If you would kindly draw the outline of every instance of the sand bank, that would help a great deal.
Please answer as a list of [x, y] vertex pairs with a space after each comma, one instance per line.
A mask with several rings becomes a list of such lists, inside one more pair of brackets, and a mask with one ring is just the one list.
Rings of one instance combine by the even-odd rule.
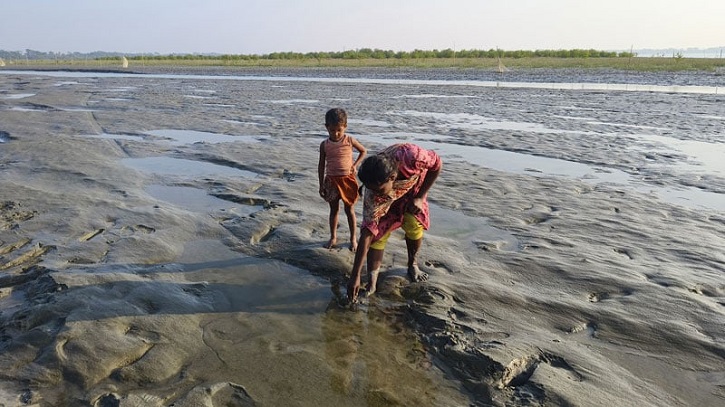
[[[725, 400], [724, 325], [725, 170], [706, 153], [722, 151], [725, 114], [722, 94], [566, 90], [376, 83], [84, 76], [68, 78], [21, 74], [0, 74], [0, 255], [2, 323], [0, 398], [8, 405], [258, 405], [721, 405]], [[324, 136], [323, 114], [330, 106], [343, 106], [350, 113], [349, 131], [372, 151], [405, 139], [439, 150], [446, 168], [430, 195], [434, 218], [420, 257], [431, 281], [412, 285], [406, 279], [403, 240], [389, 242], [379, 294], [352, 311], [338, 305], [339, 293], [353, 256], [343, 245], [331, 251], [321, 248], [327, 237], [327, 206], [317, 195], [317, 146]], [[691, 82], [707, 87], [707, 76]], [[345, 242], [346, 227], [341, 227], [339, 241]]]

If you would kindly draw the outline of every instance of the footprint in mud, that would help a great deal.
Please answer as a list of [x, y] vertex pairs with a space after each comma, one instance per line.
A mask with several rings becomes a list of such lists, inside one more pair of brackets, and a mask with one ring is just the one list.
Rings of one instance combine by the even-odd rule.
[[535, 225], [539, 224], [544, 223], [559, 216], [558, 211], [560, 210], [556, 207], [551, 207], [543, 209], [536, 209], [533, 207], [526, 212], [523, 220], [525, 224], [531, 225]]
[[267, 226], [262, 228], [253, 234], [250, 240], [250, 244], [255, 245], [268, 241], [274, 234], [276, 230], [276, 227], [272, 225], [265, 225]]
[[610, 294], [606, 292], [593, 292], [588, 295], [588, 300], [591, 302], [599, 302], [606, 299], [610, 298]]
[[506, 246], [507, 242], [503, 241], [487, 241], [477, 240], [472, 242], [479, 250], [488, 251], [498, 251], [502, 250], [502, 248]]
[[241, 407], [249, 407], [256, 406], [257, 402], [252, 398], [244, 386], [230, 382], [223, 382], [210, 385], [203, 385], [194, 388], [181, 399], [173, 404], [176, 407], [216, 406]]
[[513, 359], [505, 368], [502, 376], [497, 387], [500, 389], [519, 386], [526, 383], [534, 373], [541, 361], [539, 355], [529, 355], [519, 358]]
[[689, 292], [707, 297], [720, 297], [725, 295], [725, 290], [705, 284], [695, 284], [688, 287]]
[[631, 260], [635, 259], [634, 258], [634, 257], [629, 250], [621, 248], [613, 248], [614, 252], [622, 255], [625, 256]]
[[563, 358], [559, 356], [539, 349], [539, 353], [528, 355], [514, 359], [507, 365], [499, 382], [497, 387], [501, 389], [525, 385], [542, 362], [552, 367], [567, 370], [570, 374], [570, 378], [575, 381], [581, 381], [585, 378], [579, 373]]
[[119, 230], [119, 236], [124, 237], [128, 237], [138, 233], [150, 234], [156, 232], [155, 228], [140, 224], [138, 225], [123, 226]]
[[571, 328], [567, 332], [570, 334], [576, 334], [584, 332], [588, 336], [592, 338], [596, 338], [597, 330], [597, 323], [590, 321], [584, 322], [576, 325]]
[[286, 354], [290, 354], [295, 353], [304, 352], [304, 348], [301, 346], [291, 345], [287, 343], [281, 342], [275, 342], [270, 343], [269, 348], [272, 353]]
[[282, 174], [280, 178], [284, 179], [289, 182], [293, 182], [295, 181], [298, 174], [293, 173], [286, 169], [284, 169]]
[[19, 223], [32, 219], [37, 213], [37, 211], [33, 211], [23, 210], [21, 203], [10, 201], [5, 201], [0, 204], [0, 230], [9, 230], [18, 228]]
[[201, 282], [202, 283], [197, 283], [185, 284], [181, 285], [181, 290], [186, 293], [192, 295], [196, 297], [202, 297], [204, 293], [207, 288], [207, 283]]
[[402, 293], [405, 298], [414, 300], [414, 301], [425, 304], [446, 305], [452, 306], [455, 302], [452, 294], [442, 287], [438, 287], [427, 284], [426, 285], [416, 284], [409, 284], [403, 289]]
[[450, 274], [454, 274], [457, 272], [455, 272], [446, 264], [440, 261], [436, 260], [429, 260], [424, 262], [424, 264], [429, 267], [436, 269], [442, 269], [448, 273]]

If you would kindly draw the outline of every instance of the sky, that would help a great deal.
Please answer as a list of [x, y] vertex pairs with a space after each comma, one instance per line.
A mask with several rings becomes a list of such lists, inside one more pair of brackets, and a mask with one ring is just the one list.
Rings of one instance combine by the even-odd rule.
[[337, 52], [365, 48], [401, 51], [445, 49], [501, 49], [508, 50], [573, 49], [622, 50], [652, 48], [698, 48], [725, 47], [725, 0], [347, 0], [0, 0], [0, 50], [17, 51], [28, 49], [47, 52], [89, 52], [96, 51], [169, 54], [176, 53], [266, 54], [276, 52]]

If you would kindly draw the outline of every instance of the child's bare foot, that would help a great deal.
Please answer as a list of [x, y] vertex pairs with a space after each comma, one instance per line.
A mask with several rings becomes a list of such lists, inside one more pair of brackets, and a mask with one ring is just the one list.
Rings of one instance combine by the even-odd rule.
[[324, 248], [329, 249], [333, 248], [336, 244], [336, 237], [332, 237], [334, 238], [330, 238], [330, 239], [327, 243], [323, 245]]
[[427, 281], [428, 279], [428, 274], [420, 270], [417, 264], [412, 264], [414, 265], [409, 266], [407, 272], [408, 276], [411, 280], [413, 282], [418, 282]]
[[372, 270], [369, 274], [369, 280], [366, 289], [366, 296], [370, 296], [374, 294], [376, 290], [377, 281], [379, 273], [379, 269], [375, 269], [377, 270]]

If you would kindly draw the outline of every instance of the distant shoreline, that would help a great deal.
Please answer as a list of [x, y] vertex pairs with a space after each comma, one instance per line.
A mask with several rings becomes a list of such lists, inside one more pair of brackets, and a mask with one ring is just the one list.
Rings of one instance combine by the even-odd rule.
[[252, 68], [286, 68], [290, 69], [303, 68], [400, 68], [423, 69], [475, 69], [505, 72], [510, 70], [533, 69], [610, 69], [643, 72], [671, 72], [694, 71], [717, 72], [725, 70], [725, 58], [692, 58], [656, 57], [574, 58], [526, 57], [522, 58], [436, 58], [401, 59], [305, 59], [299, 60], [279, 59], [237, 60], [232, 61], [221, 59], [132, 59], [128, 61], [128, 68], [122, 68], [121, 59], [85, 60], [25, 60], [5, 61], [5, 66], [0, 69], [20, 69], [33, 70], [38, 69], [105, 70], [114, 71], [118, 70], [177, 69], [198, 69], [202, 68], [240, 70]]
[[15, 72], [66, 72], [81, 75], [95, 73], [114, 75], [184, 75], [218, 77], [231, 77], [306, 78], [375, 81], [395, 81], [399, 80], [426, 81], [476, 82], [552, 84], [572, 84], [571, 89], [584, 89], [590, 86], [576, 86], [576, 84], [592, 84], [598, 89], [608, 85], [615, 85], [612, 90], [618, 89], [623, 85], [699, 87], [717, 88], [716, 93], [720, 93], [719, 89], [725, 89], [725, 67], [717, 67], [713, 70], [667, 71], [641, 71], [609, 68], [545, 67], [537, 68], [511, 67], [502, 72], [490, 67], [463, 67], [355, 66], [245, 66], [155, 64], [142, 66], [132, 65], [126, 68], [113, 65], [94, 66], [53, 64], [51, 65], [17, 65], [0, 68], [0, 73], [11, 74]]

